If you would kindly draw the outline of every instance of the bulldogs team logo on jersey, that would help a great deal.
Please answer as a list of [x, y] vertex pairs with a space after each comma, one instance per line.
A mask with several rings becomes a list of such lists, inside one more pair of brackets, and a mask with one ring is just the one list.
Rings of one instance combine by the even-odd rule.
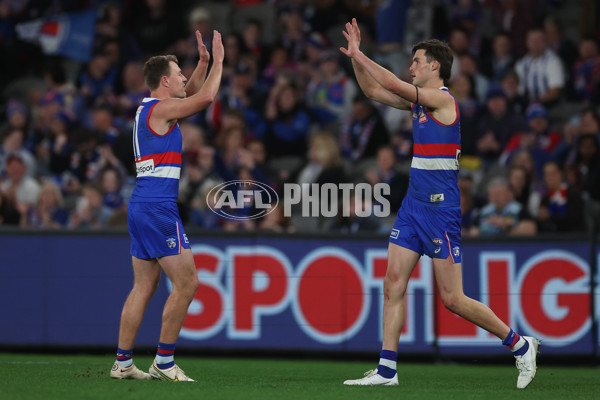
[[166, 241], [169, 248], [172, 249], [176, 247], [177, 246], [176, 239], [174, 238], [168, 238]]
[[419, 123], [423, 123], [428, 121], [428, 120], [425, 113], [423, 109], [421, 107], [419, 115]]
[[455, 246], [453, 249], [453, 254], [456, 258], [457, 257], [460, 255], [460, 250], [458, 246]]

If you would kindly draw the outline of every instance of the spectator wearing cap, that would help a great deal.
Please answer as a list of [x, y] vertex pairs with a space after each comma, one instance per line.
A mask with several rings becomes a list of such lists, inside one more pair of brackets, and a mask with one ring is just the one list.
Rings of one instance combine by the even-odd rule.
[[[484, 112], [478, 120], [476, 126], [476, 154], [489, 162], [497, 161], [502, 151], [508, 143], [512, 135], [517, 132], [522, 132], [527, 130], [527, 123], [523, 117], [509, 108], [504, 90], [498, 85], [492, 85], [486, 93], [485, 108]], [[469, 146], [466, 140], [463, 140], [463, 146]]]
[[528, 52], [525, 56], [518, 60], [515, 66], [515, 70], [519, 76], [521, 92], [525, 94], [528, 98], [530, 103], [540, 103], [546, 106], [554, 105], [560, 98], [561, 92], [565, 85], [565, 80], [564, 67], [561, 60], [555, 52], [548, 47], [545, 34], [543, 30], [539, 28], [533, 28], [528, 31], [526, 41]]
[[307, 103], [316, 121], [322, 125], [326, 125], [330, 123], [339, 124], [347, 118], [352, 111], [352, 106], [353, 100], [357, 93], [357, 86], [353, 79], [349, 77], [341, 67], [337, 51], [326, 51], [321, 56], [319, 66], [319, 75], [309, 83], [306, 92]]
[[537, 176], [542, 176], [543, 172], [543, 165], [550, 160], [552, 151], [562, 142], [561, 134], [550, 129], [548, 117], [548, 113], [545, 107], [540, 104], [531, 104], [527, 111], [528, 130], [514, 134], [509, 141], [501, 156], [501, 164], [506, 165], [509, 163], [512, 156], [517, 150], [528, 150], [533, 157]]

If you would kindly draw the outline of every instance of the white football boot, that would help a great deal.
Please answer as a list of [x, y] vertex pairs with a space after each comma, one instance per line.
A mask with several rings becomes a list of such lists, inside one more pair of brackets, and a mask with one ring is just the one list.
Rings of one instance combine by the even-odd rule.
[[114, 379], [127, 379], [144, 380], [148, 380], [153, 379], [151, 375], [138, 369], [134, 364], [128, 367], [122, 367], [116, 360], [112, 368], [110, 373], [110, 377]]
[[353, 380], [348, 380], [344, 381], [344, 385], [348, 385], [355, 386], [353, 385], [366, 386], [393, 386], [398, 385], [398, 377], [397, 372], [393, 378], [386, 378], [382, 376], [377, 373], [377, 369], [376, 369], [365, 372], [364, 377], [359, 379]]
[[526, 388], [535, 376], [537, 367], [536, 362], [539, 351], [540, 341], [534, 337], [522, 336], [529, 344], [529, 348], [525, 354], [521, 356], [515, 356], [516, 360], [516, 365], [519, 371], [519, 374], [517, 384], [517, 388], [522, 389]]
[[179, 366], [175, 365], [167, 369], [160, 369], [157, 365], [156, 360], [154, 360], [153, 363], [149, 369], [149, 373], [153, 378], [161, 380], [176, 382], [185, 382], [183, 381], [192, 382], [196, 382], [196, 381], [188, 377], [185, 373]]

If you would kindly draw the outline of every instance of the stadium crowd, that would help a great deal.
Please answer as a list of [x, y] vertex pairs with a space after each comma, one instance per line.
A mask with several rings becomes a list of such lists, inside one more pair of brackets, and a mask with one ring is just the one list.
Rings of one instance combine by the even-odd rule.
[[[349, 64], [337, 48], [345, 43], [341, 32], [345, 22], [356, 16], [363, 31], [363, 51], [407, 81], [411, 46], [419, 40], [434, 37], [447, 41], [456, 55], [449, 87], [459, 101], [462, 144], [460, 180], [464, 236], [533, 235], [542, 232], [586, 232], [593, 220], [600, 221], [600, 63], [598, 17], [600, 8], [594, 1], [408, 0], [279, 0], [193, 1], [141, 0], [119, 1], [0, 1], [0, 37], [2, 62], [0, 66], [0, 224], [34, 228], [93, 228], [126, 226], [126, 205], [136, 180], [131, 138], [133, 122], [140, 100], [150, 94], [144, 84], [143, 61], [153, 54], [175, 54], [187, 77], [198, 62], [194, 32], [199, 29], [209, 50], [213, 28], [223, 33], [225, 52], [224, 74], [218, 98], [207, 111], [180, 121], [184, 144], [179, 206], [185, 226], [214, 230], [296, 232], [318, 230], [336, 232], [388, 232], [407, 188], [411, 154], [411, 115], [373, 103], [362, 95]], [[249, 179], [268, 184], [281, 194], [284, 183], [390, 183], [391, 218], [359, 217], [352, 209], [348, 217], [306, 218], [296, 209], [291, 217], [285, 217], [281, 206], [260, 220], [226, 220], [211, 212], [206, 195], [218, 183], [236, 179]], [[98, 12], [93, 54], [88, 64], [43, 53], [37, 45], [20, 40], [14, 27], [22, 22], [52, 14], [96, 8]], [[577, 26], [568, 26], [560, 19], [575, 14]], [[372, 207], [367, 198], [361, 207]]]

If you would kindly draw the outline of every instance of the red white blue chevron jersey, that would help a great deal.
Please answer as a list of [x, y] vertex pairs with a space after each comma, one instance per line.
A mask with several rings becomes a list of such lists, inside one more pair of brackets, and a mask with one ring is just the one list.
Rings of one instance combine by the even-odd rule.
[[177, 122], [166, 135], [157, 135], [149, 126], [149, 117], [153, 108], [160, 100], [152, 98], [144, 98], [136, 113], [133, 137], [133, 144], [137, 175], [137, 181], [130, 202], [161, 202], [167, 200], [176, 201], [178, 196], [180, 172], [181, 170], [182, 134]]
[[137, 182], [128, 206], [127, 218], [131, 241], [130, 254], [141, 259], [152, 259], [165, 256], [180, 254], [183, 248], [191, 248], [176, 205], [178, 193], [181, 166], [182, 134], [177, 122], [166, 135], [159, 135], [152, 131], [148, 123], [151, 110], [160, 100], [152, 98], [145, 98], [136, 113], [133, 142], [137, 173]]
[[413, 129], [413, 157], [411, 167], [408, 195], [417, 200], [428, 203], [433, 206], [443, 207], [460, 206], [460, 193], [457, 185], [458, 171], [458, 162], [460, 155], [460, 131], [458, 102], [447, 88], [443, 87], [439, 89], [449, 92], [453, 96], [456, 109], [456, 120], [450, 125], [443, 124], [436, 120], [423, 106], [413, 105], [412, 109]]

